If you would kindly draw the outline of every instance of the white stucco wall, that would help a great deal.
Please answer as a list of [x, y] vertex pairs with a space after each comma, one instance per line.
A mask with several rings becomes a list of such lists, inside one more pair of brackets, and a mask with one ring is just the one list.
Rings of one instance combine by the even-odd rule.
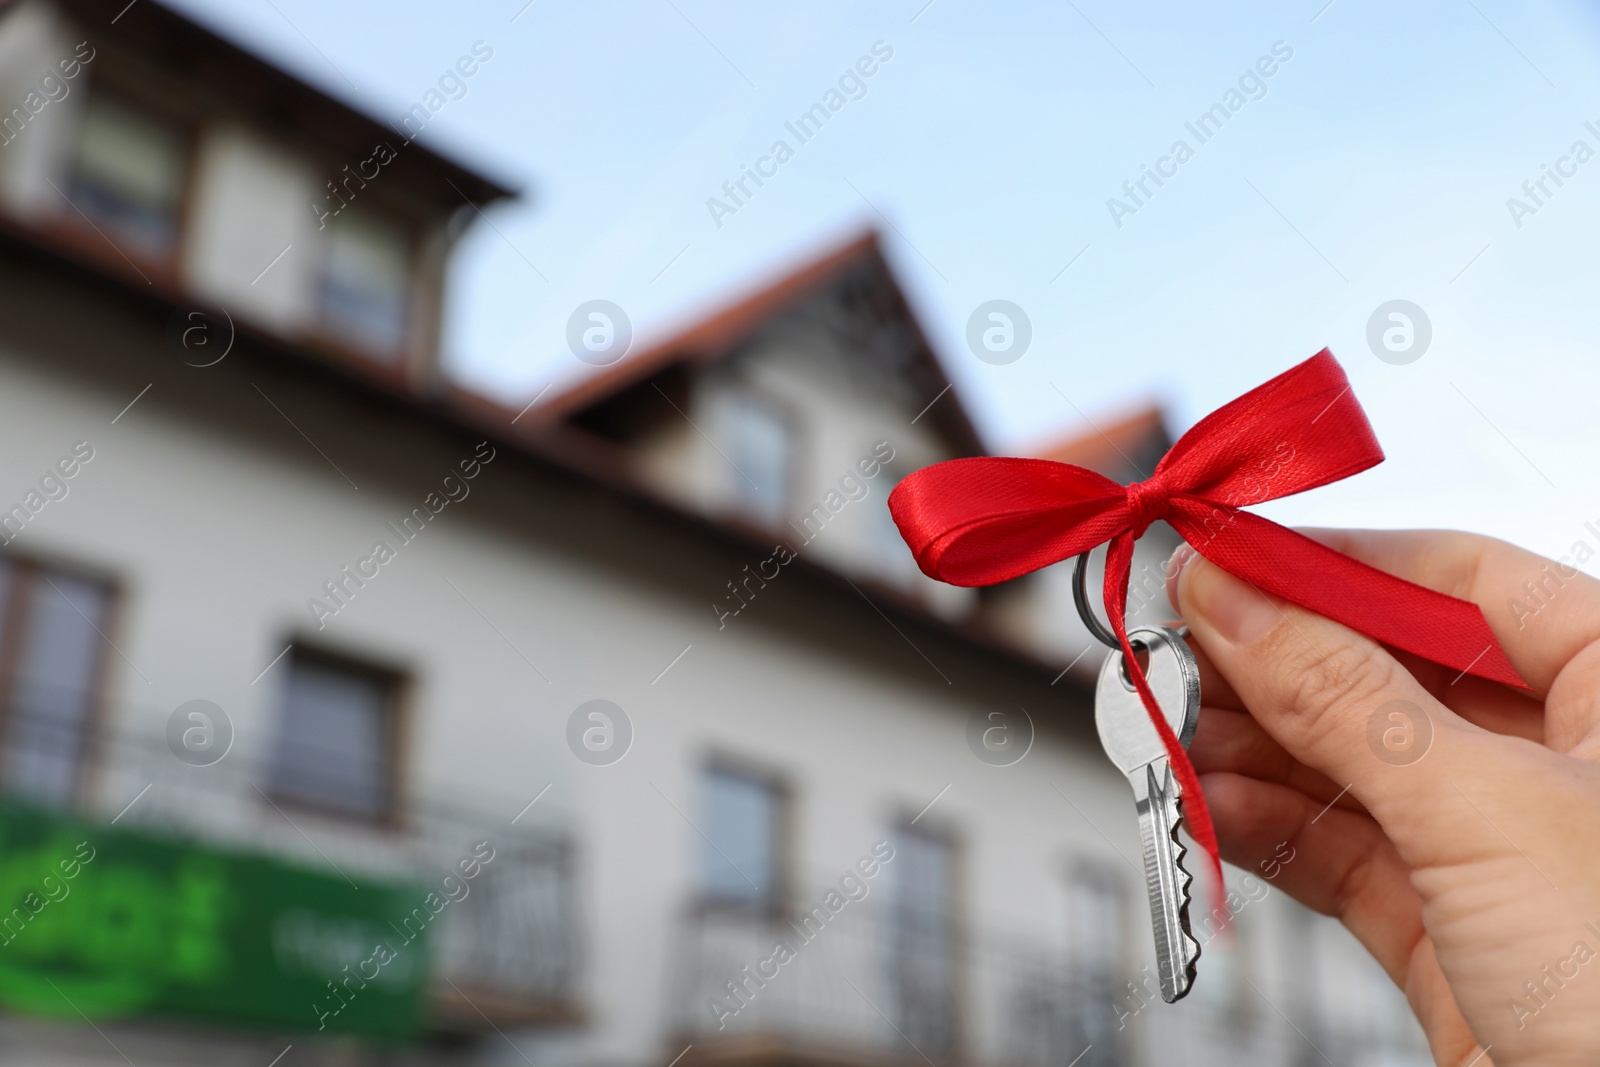
[[[585, 1054], [608, 1060], [648, 1062], [658, 1053], [668, 934], [693, 884], [698, 768], [713, 747], [786, 771], [797, 789], [797, 871], [806, 883], [833, 881], [904, 812], [914, 813], [950, 786], [927, 817], [959, 830], [973, 923], [1060, 932], [1063, 870], [1069, 857], [1090, 853], [1119, 864], [1106, 843], [1054, 790], [1059, 787], [1100, 827], [1130, 847], [1133, 813], [1122, 782], [1095, 752], [1045, 735], [1021, 765], [998, 769], [979, 762], [965, 746], [968, 703], [953, 699], [933, 666], [915, 689], [872, 667], [800, 645], [762, 623], [755, 608], [720, 632], [703, 602], [654, 590], [475, 521], [473, 497], [449, 507], [318, 632], [305, 603], [325, 581], [368, 551], [434, 482], [424, 471], [412, 496], [371, 483], [355, 488], [311, 447], [285, 455], [206, 432], [149, 393], [111, 425], [130, 397], [71, 386], [6, 353], [0, 356], [0, 500], [19, 499], [47, 466], [81, 439], [96, 449], [64, 500], [47, 505], [10, 547], [91, 566], [117, 578], [126, 590], [109, 680], [117, 727], [160, 731], [173, 707], [192, 698], [214, 700], [233, 718], [239, 737], [230, 759], [257, 761], [273, 737], [274, 671], [251, 683], [294, 634], [410, 669], [415, 679], [409, 787], [431, 797], [505, 798], [507, 821], [548, 783], [554, 786], [526, 818], [570, 819], [579, 829], [590, 906], [592, 1035]], [[580, 702], [598, 696], [625, 708], [636, 730], [632, 751], [618, 764], [596, 768], [576, 761], [564, 743], [565, 719]], [[473, 485], [483, 491], [506, 472], [490, 463]], [[112, 812], [128, 798], [105, 797]]]

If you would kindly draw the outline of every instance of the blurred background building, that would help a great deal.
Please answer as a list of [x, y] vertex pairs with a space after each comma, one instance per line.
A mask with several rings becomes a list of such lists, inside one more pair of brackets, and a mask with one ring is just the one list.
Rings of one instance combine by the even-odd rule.
[[[1236, 935], [1207, 943], [1196, 994], [1176, 1007], [1156, 997], [1130, 789], [1099, 753], [1089, 700], [1100, 655], [1076, 621], [1064, 567], [981, 592], [944, 587], [919, 575], [883, 503], [896, 480], [924, 464], [984, 450], [872, 234], [756, 283], [674, 338], [613, 357], [605, 308], [591, 312], [593, 375], [520, 410], [458, 388], [439, 370], [440, 302], [451, 244], [509, 189], [311, 87], [158, 4], [28, 0], [0, 10], [0, 786], [0, 1045], [9, 1064], [179, 1064], [898, 1065], [1032, 1067], [1170, 1062], [1370, 1065], [1427, 1062], [1401, 997], [1338, 927], [1287, 902], [1262, 871], [1230, 873], [1245, 900]], [[1159, 409], [1103, 418], [1098, 432], [1036, 450], [1126, 480], [1141, 476], [1170, 443]], [[1134, 569], [1138, 618], [1166, 615], [1158, 569], [1175, 541], [1153, 530]]]

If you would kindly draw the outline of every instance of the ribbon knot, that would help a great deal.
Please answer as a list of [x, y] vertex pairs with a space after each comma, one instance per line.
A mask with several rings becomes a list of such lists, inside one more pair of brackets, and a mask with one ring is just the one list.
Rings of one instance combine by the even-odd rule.
[[1153, 522], [1167, 518], [1169, 511], [1169, 489], [1163, 478], [1158, 475], [1143, 481], [1135, 482], [1126, 487], [1126, 504], [1129, 515], [1129, 535], [1135, 539], [1142, 535]]
[[1326, 349], [1205, 417], [1178, 440], [1146, 481], [1123, 487], [1086, 468], [1036, 459], [982, 457], [936, 463], [903, 479], [888, 498], [892, 516], [924, 574], [960, 586], [994, 585], [1108, 543], [1103, 601], [1135, 686], [1180, 782], [1190, 836], [1210, 854], [1218, 895], [1222, 892], [1220, 857], [1211, 821], [1194, 768], [1163, 714], [1127, 641], [1125, 614], [1134, 540], [1153, 522], [1163, 518], [1200, 554], [1263, 591], [1454, 670], [1526, 689], [1476, 605], [1397, 578], [1239, 508], [1341, 480], [1381, 462], [1384, 456], [1342, 369]]

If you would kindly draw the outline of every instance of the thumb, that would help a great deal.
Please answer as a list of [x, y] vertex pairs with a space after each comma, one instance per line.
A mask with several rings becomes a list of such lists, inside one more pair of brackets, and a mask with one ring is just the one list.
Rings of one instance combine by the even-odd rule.
[[1349, 788], [1401, 849], [1433, 841], [1453, 814], [1443, 796], [1455, 797], [1450, 781], [1476, 778], [1470, 768], [1481, 763], [1486, 735], [1439, 703], [1379, 643], [1342, 625], [1265, 594], [1190, 551], [1179, 563], [1175, 602], [1191, 632], [1254, 718], [1292, 757]]

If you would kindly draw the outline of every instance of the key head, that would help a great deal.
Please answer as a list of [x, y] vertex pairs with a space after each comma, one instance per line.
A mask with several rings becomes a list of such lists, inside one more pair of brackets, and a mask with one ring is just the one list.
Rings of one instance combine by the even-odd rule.
[[[1165, 750], [1136, 690], [1124, 674], [1121, 651], [1113, 651], [1103, 664], [1096, 689], [1095, 714], [1098, 733], [1107, 755], [1126, 775], [1165, 755]], [[1146, 677], [1170, 727], [1186, 749], [1197, 725], [1200, 702], [1200, 683], [1197, 663], [1191, 650], [1177, 632], [1165, 627], [1141, 627], [1128, 631], [1131, 646], [1148, 650]]]

